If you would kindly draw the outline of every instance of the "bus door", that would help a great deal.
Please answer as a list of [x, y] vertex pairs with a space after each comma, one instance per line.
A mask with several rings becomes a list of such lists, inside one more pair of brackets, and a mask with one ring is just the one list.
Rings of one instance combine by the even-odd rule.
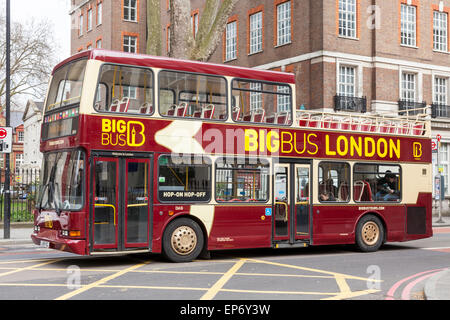
[[152, 195], [151, 191], [152, 163], [151, 158], [128, 158], [94, 157], [92, 163], [92, 197], [91, 232], [91, 248], [95, 251], [124, 251], [124, 250], [149, 248], [150, 242], [150, 226]]
[[291, 244], [309, 239], [310, 213], [310, 164], [279, 163], [281, 164], [275, 164], [274, 171], [274, 215], [273, 219], [274, 235], [274, 241], [288, 242]]

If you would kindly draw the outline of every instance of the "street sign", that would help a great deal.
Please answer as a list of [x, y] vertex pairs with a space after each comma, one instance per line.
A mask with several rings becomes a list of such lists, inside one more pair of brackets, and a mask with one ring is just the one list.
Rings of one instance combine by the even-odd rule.
[[0, 153], [11, 153], [12, 151], [12, 141], [13, 131], [11, 127], [0, 127]]
[[431, 143], [432, 149], [432, 153], [438, 153], [439, 145], [439, 141], [436, 139], [432, 139]]

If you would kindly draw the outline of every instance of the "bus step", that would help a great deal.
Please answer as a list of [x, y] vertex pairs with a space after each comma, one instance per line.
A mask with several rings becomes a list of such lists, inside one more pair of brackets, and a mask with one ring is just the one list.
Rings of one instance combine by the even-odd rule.
[[275, 249], [290, 248], [296, 248], [300, 247], [305, 248], [303, 247], [308, 247], [309, 243], [310, 242], [297, 242], [292, 244], [287, 242], [277, 242], [279, 243], [274, 243], [273, 246]]

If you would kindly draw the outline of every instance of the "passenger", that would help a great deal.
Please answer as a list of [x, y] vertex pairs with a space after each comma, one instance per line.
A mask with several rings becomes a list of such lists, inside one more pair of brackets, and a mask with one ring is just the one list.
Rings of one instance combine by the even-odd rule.
[[392, 173], [392, 172], [388, 170], [385, 174], [385, 177], [379, 179], [377, 183], [377, 189], [376, 200], [379, 201], [398, 201], [399, 199], [399, 194], [397, 190], [396, 177], [396, 175]]

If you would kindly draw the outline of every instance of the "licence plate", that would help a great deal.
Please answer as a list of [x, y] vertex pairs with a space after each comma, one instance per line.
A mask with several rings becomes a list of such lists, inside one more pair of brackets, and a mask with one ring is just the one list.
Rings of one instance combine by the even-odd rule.
[[40, 247], [45, 248], [49, 248], [50, 244], [50, 242], [41, 240], [40, 243]]

